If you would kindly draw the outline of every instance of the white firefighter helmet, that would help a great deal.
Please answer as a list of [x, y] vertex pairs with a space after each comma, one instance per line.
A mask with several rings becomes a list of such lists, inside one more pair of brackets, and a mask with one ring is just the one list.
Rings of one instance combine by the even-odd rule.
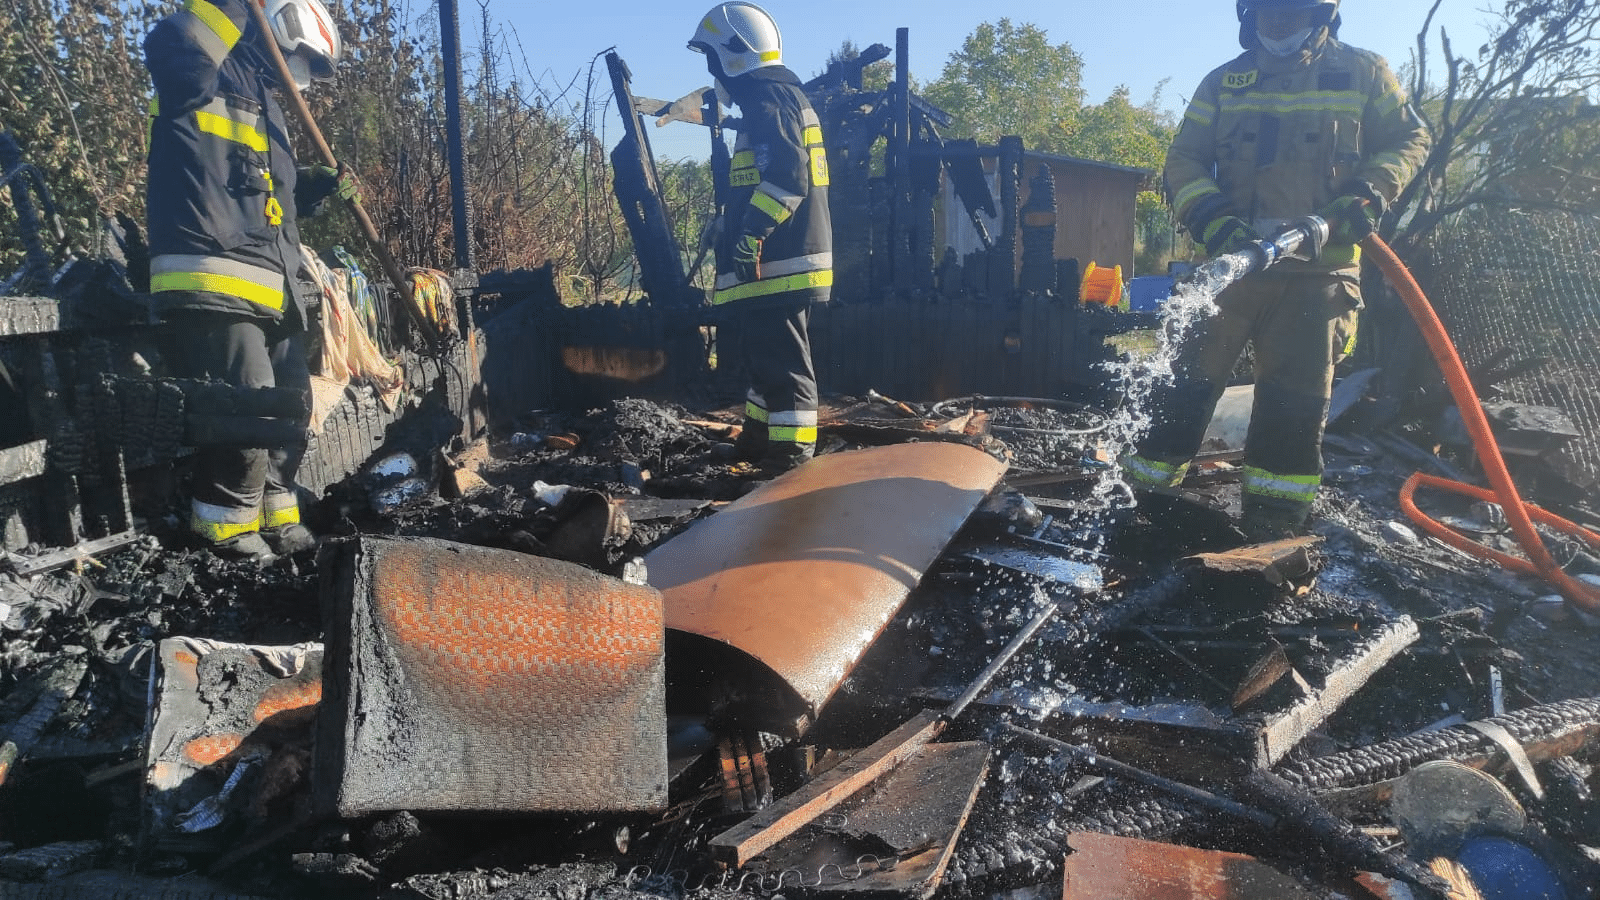
[[759, 68], [781, 64], [781, 38], [777, 25], [770, 15], [760, 7], [744, 0], [731, 0], [715, 6], [705, 15], [688, 43], [689, 48], [707, 54], [714, 62], [713, 74], [728, 77], [737, 77]]
[[313, 80], [331, 80], [342, 54], [342, 42], [332, 18], [321, 0], [266, 0], [265, 11], [275, 39], [284, 56], [298, 88], [307, 89]]

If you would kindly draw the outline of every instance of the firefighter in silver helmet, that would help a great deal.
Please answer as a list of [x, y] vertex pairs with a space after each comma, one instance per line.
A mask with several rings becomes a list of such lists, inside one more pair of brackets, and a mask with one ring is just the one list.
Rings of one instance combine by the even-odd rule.
[[1316, 261], [1288, 260], [1239, 281], [1218, 295], [1219, 314], [1204, 324], [1180, 351], [1175, 381], [1155, 398], [1153, 429], [1122, 462], [1124, 473], [1137, 488], [1173, 488], [1181, 482], [1208, 426], [1211, 413], [1247, 343], [1255, 348], [1255, 400], [1248, 433], [1243, 484], [1243, 530], [1254, 539], [1280, 538], [1303, 530], [1322, 478], [1321, 442], [1335, 365], [1353, 349], [1360, 297], [1358, 241], [1372, 230], [1427, 157], [1429, 137], [1383, 58], [1341, 42], [1339, 0], [1236, 0], [1242, 54], [1207, 75], [1195, 92], [1169, 153], [1164, 173], [1166, 192], [1177, 219], [1210, 256], [1238, 251], [1290, 220], [1320, 213], [1333, 228], [1328, 245]]

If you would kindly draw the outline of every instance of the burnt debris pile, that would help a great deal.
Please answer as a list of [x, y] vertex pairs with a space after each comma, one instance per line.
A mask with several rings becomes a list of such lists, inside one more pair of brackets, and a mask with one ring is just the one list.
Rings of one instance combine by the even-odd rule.
[[[1508, 574], [1406, 527], [1393, 498], [1417, 464], [1449, 465], [1402, 434], [1333, 435], [1312, 535], [1268, 544], [1244, 545], [1227, 525], [1236, 482], [1227, 449], [1210, 452], [1183, 492], [1105, 513], [1093, 410], [998, 397], [913, 405], [875, 394], [825, 402], [818, 458], [775, 479], [714, 449], [736, 438], [740, 413], [621, 400], [582, 416], [531, 412], [494, 442], [444, 454], [417, 449], [380, 457], [321, 504], [322, 551], [259, 570], [138, 537], [101, 556], [9, 553], [0, 582], [0, 881], [25, 896], [482, 898], [877, 894], [972, 896], [1027, 889], [1078, 897], [1141, 896], [1187, 871], [1213, 872], [1215, 885], [1269, 885], [1274, 897], [1446, 896], [1448, 879], [1507, 870], [1548, 897], [1590, 897], [1598, 879], [1600, 704], [1590, 622], [1537, 582]], [[1489, 505], [1461, 500], [1448, 518], [1494, 542], [1503, 530]]]

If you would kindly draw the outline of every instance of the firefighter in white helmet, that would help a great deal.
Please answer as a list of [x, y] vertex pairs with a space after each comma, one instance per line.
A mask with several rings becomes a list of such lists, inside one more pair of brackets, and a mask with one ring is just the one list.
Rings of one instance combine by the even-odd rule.
[[1169, 152], [1163, 178], [1175, 216], [1210, 256], [1234, 252], [1274, 231], [1278, 224], [1317, 212], [1330, 222], [1332, 236], [1318, 260], [1287, 260], [1235, 283], [1216, 298], [1220, 312], [1182, 347], [1174, 383], [1156, 395], [1152, 430], [1122, 465], [1133, 485], [1162, 489], [1180, 484], [1245, 344], [1255, 347], [1255, 390], [1243, 476], [1243, 531], [1259, 541], [1301, 532], [1322, 480], [1321, 440], [1335, 366], [1353, 347], [1360, 293], [1358, 240], [1370, 232], [1426, 159], [1430, 138], [1383, 58], [1337, 40], [1340, 23], [1338, 0], [1235, 0], [1243, 54], [1210, 73], [1197, 88]]
[[[297, 81], [331, 78], [343, 48], [334, 23], [320, 0], [269, 0], [265, 8], [274, 34], [262, 36], [244, 0], [187, 0], [182, 9], [159, 22], [145, 39], [145, 61], [157, 91], [151, 110], [147, 207], [153, 303], [174, 336], [170, 354], [174, 374], [250, 387], [310, 388], [304, 338], [312, 296], [303, 295], [296, 278], [302, 262], [296, 218], [332, 191], [351, 192], [354, 183], [326, 169], [309, 178], [300, 177], [291, 152], [284, 115], [272, 93], [278, 82], [265, 40], [276, 41]], [[314, 546], [315, 536], [301, 523], [294, 476], [304, 446], [242, 447], [221, 442], [199, 447], [194, 460], [189, 528], [218, 555], [261, 563]]]
[[729, 453], [759, 463], [768, 473], [789, 469], [813, 456], [817, 433], [818, 391], [810, 354], [808, 323], [810, 304], [829, 300], [832, 282], [831, 226], [828, 202], [828, 165], [820, 123], [801, 87], [800, 79], [782, 64], [781, 36], [773, 18], [753, 3], [734, 0], [716, 5], [703, 17], [688, 46], [706, 56], [708, 69], [738, 107], [742, 117], [732, 159], [724, 221], [716, 252], [717, 276], [712, 303], [732, 310], [741, 325], [743, 359], [750, 373], [743, 432]]

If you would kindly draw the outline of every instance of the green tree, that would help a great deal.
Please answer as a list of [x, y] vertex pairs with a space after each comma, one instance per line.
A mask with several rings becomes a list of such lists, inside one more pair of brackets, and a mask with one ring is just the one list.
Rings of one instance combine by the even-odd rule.
[[924, 97], [956, 118], [950, 136], [973, 138], [991, 144], [1004, 135], [1020, 135], [1028, 147], [1049, 149], [1052, 136], [1074, 117], [1083, 101], [1081, 56], [1067, 43], [1052, 44], [1045, 30], [1029, 23], [1015, 24], [1006, 17], [997, 22], [980, 24], [948, 60], [939, 78], [927, 86]]
[[[1051, 149], [1069, 155], [1160, 172], [1177, 127], [1174, 115], [1162, 108], [1161, 97], [1166, 84], [1164, 80], [1144, 105], [1133, 105], [1128, 87], [1119, 85], [1102, 104], [1084, 107], [1063, 123], [1051, 140]], [[1172, 257], [1174, 246], [1171, 214], [1158, 190], [1158, 175], [1154, 175], [1146, 189], [1140, 192], [1136, 202], [1136, 270], [1141, 273], [1161, 272]]]
[[1084, 107], [1060, 123], [1047, 143], [1053, 151], [1088, 159], [1159, 170], [1163, 164], [1167, 150], [1176, 131], [1173, 115], [1160, 108], [1161, 87], [1157, 89], [1152, 99], [1142, 106], [1132, 105], [1129, 88], [1124, 85], [1116, 88], [1103, 104]]
[[668, 217], [679, 245], [686, 255], [685, 266], [692, 266], [698, 258], [701, 264], [699, 270], [688, 273], [701, 286], [709, 285], [714, 278], [714, 265], [709, 250], [701, 256], [702, 236], [709, 237], [707, 230], [714, 215], [713, 200], [713, 179], [709, 162], [689, 159], [673, 160], [662, 158], [656, 162]]
[[[10, 133], [21, 147], [25, 159], [39, 169], [58, 206], [71, 247], [94, 253], [102, 218], [120, 211], [142, 221], [144, 181], [144, 140], [149, 80], [142, 64], [141, 37], [160, 11], [151, 12], [148, 4], [95, 2], [91, 0], [3, 0], [0, 4], [0, 129]], [[21, 248], [14, 225], [10, 192], [0, 187], [0, 279], [14, 271], [21, 264]]]
[[1600, 55], [1594, 48], [1600, 29], [1600, 6], [1589, 0], [1506, 0], [1499, 10], [1488, 41], [1473, 54], [1459, 54], [1443, 28], [1431, 35], [1432, 13], [1420, 28], [1410, 72], [1412, 103], [1429, 127], [1434, 143], [1422, 171], [1387, 213], [1379, 230], [1403, 254], [1456, 212], [1475, 207], [1596, 211], [1600, 206], [1600, 144], [1595, 141], [1600, 114], [1593, 100], [1600, 95]]

